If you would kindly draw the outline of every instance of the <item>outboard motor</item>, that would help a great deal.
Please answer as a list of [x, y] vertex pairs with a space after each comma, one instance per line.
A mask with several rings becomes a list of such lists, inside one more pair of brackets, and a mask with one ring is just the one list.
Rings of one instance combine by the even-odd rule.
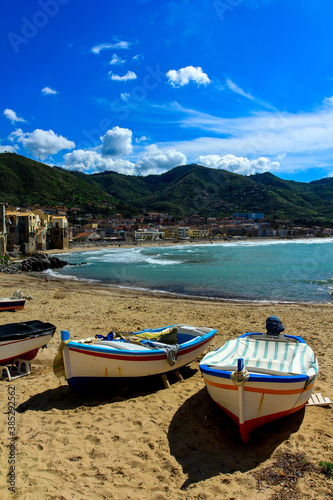
[[275, 316], [271, 316], [267, 318], [266, 322], [266, 326], [267, 334], [273, 336], [277, 336], [285, 330], [284, 326], [281, 322], [279, 318]]

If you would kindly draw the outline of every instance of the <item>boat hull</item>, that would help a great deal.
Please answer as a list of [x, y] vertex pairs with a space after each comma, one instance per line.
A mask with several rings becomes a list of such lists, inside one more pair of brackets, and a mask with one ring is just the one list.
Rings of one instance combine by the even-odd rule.
[[206, 334], [191, 341], [183, 344], [179, 346], [178, 356], [175, 364], [171, 366], [167, 359], [167, 355], [162, 349], [125, 351], [100, 345], [91, 345], [80, 342], [69, 341], [63, 349], [63, 356], [65, 371], [65, 376], [69, 385], [75, 390], [85, 382], [91, 382], [95, 380], [144, 377], [162, 374], [177, 370], [190, 363], [201, 354], [205, 350], [216, 333], [216, 330], [207, 330]]
[[267, 423], [295, 412], [304, 407], [311, 396], [319, 367], [316, 357], [312, 350], [301, 337], [288, 335], [268, 334], [249, 332], [239, 337], [228, 341], [220, 348], [207, 354], [200, 363], [200, 369], [204, 378], [208, 392], [214, 402], [221, 408], [239, 425], [241, 437], [244, 442], [249, 442], [251, 431]]
[[0, 326], [0, 365], [8, 364], [16, 358], [24, 359], [30, 361], [36, 357], [39, 349], [47, 344], [52, 338], [56, 329], [54, 325], [50, 323], [45, 323], [38, 320], [28, 321], [29, 322], [13, 323]]
[[0, 311], [13, 310], [19, 310], [24, 308], [25, 304], [25, 299], [0, 299]]
[[0, 342], [0, 364], [2, 365], [11, 363], [15, 358], [26, 359], [24, 360], [30, 361], [36, 357], [40, 348], [44, 346], [51, 340], [53, 335], [49, 334], [41, 337], [33, 338], [22, 339], [14, 341], [8, 341]]
[[293, 377], [274, 377], [268, 377], [251, 375], [244, 385], [240, 386], [235, 385], [230, 377], [230, 372], [213, 373], [217, 370], [202, 366], [201, 369], [208, 392], [213, 401], [235, 421], [239, 426], [241, 438], [244, 442], [248, 442], [252, 431], [265, 424], [293, 413], [304, 407], [311, 395], [313, 390], [315, 378], [309, 383], [308, 377], [297, 376]]

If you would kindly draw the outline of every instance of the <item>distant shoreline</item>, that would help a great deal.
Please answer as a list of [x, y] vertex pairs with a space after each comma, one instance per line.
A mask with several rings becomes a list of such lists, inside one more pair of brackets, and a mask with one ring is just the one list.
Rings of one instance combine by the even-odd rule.
[[40, 252], [50, 255], [55, 254], [82, 252], [89, 251], [108, 250], [118, 248], [131, 248], [154, 247], [163, 247], [183, 245], [200, 245], [204, 244], [211, 245], [225, 243], [248, 242], [260, 242], [277, 241], [281, 242], [296, 241], [322, 240], [333, 239], [333, 238], [318, 238], [314, 236], [312, 237], [304, 237], [282, 238], [271, 237], [263, 238], [242, 238], [223, 240], [204, 239], [200, 240], [190, 240], [168, 241], [164, 240], [147, 242], [148, 241], [140, 242], [117, 242], [111, 244], [99, 245], [86, 244], [80, 245], [66, 249], [51, 249]]

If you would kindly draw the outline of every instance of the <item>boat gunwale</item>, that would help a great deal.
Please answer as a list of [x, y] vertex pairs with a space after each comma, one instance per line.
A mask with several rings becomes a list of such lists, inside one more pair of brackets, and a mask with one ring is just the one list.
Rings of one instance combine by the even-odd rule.
[[[142, 350], [143, 349], [124, 350], [103, 345], [93, 344], [87, 344], [71, 340], [69, 340], [64, 348], [76, 352], [81, 351], [82, 354], [89, 354], [93, 355], [94, 353], [102, 355], [119, 356], [122, 358], [126, 357], [133, 358], [161, 356], [161, 355], [166, 356], [165, 351], [161, 348]], [[214, 337], [217, 332], [215, 329], [212, 329], [204, 335], [195, 337], [190, 340], [179, 345], [178, 355], [184, 355], [198, 347], [207, 343]]]
[[[249, 372], [249, 377], [246, 382], [247, 383], [253, 382], [276, 383], [291, 383], [304, 382], [309, 380], [309, 375], [299, 374], [282, 376], [270, 374], [262, 374]], [[218, 370], [214, 367], [213, 369], [208, 365], [200, 365], [200, 370], [204, 373], [213, 377], [223, 378], [227, 379], [231, 379], [231, 375], [234, 371], [222, 370]]]
[[[303, 338], [299, 336], [289, 335], [283, 334], [283, 336], [287, 339], [289, 338], [294, 339], [300, 343], [302, 343], [306, 344], [306, 343]], [[243, 334], [236, 338], [242, 338], [249, 337], [255, 335], [267, 335], [261, 332], [248, 332], [244, 334]], [[276, 337], [273, 336], [269, 337], [264, 337], [263, 339], [259, 339], [257, 340], [268, 341], [275, 341], [284, 342], [284, 340], [279, 340], [279, 335]]]

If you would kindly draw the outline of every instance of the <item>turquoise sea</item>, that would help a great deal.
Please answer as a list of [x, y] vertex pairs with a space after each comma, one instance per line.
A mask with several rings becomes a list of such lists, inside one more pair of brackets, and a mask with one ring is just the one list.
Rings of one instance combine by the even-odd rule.
[[333, 298], [333, 260], [333, 239], [310, 239], [304, 240], [270, 241], [245, 241], [208, 244], [195, 244], [168, 246], [126, 248], [124, 247], [62, 254], [58, 256], [70, 263], [83, 265], [68, 266], [56, 272], [50, 272], [54, 276], [77, 280], [87, 280], [116, 286], [230, 300], [293, 302], [330, 302]]

